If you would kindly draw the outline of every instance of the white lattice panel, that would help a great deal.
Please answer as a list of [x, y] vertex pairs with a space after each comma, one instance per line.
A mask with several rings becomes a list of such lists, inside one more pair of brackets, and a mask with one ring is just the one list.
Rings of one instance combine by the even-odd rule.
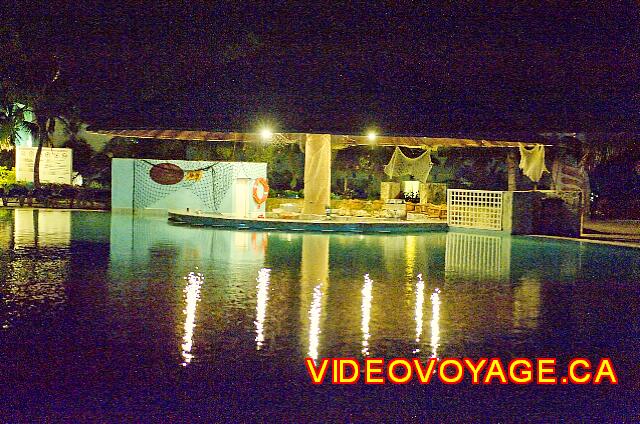
[[447, 191], [447, 220], [449, 226], [494, 230], [502, 230], [502, 192], [496, 191], [469, 190], [457, 189], [451, 189]]

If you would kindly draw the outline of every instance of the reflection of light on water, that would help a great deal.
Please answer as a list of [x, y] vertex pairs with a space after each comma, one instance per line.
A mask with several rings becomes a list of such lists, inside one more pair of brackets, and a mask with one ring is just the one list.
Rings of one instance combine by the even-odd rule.
[[440, 330], [439, 326], [440, 312], [440, 303], [441, 303], [439, 294], [441, 289], [436, 288], [435, 289], [431, 296], [432, 308], [431, 333], [431, 347], [432, 353], [431, 357], [437, 358], [437, 349], [439, 346], [439, 341], [440, 339], [439, 334]]
[[256, 330], [256, 349], [260, 350], [264, 341], [264, 323], [268, 298], [268, 292], [270, 273], [270, 269], [263, 268], [259, 271], [257, 281], [258, 282], [257, 289], [256, 322], [255, 320]]
[[416, 236], [406, 236], [405, 241], [405, 249], [406, 255], [405, 253], [406, 268], [407, 274], [412, 275], [414, 271], [416, 260], [416, 254], [417, 250], [416, 241]]
[[183, 342], [181, 346], [182, 350], [182, 355], [184, 359], [183, 366], [185, 366], [190, 363], [193, 357], [191, 353], [193, 342], [193, 332], [195, 325], [195, 315], [197, 303], [200, 299], [200, 288], [204, 280], [203, 274], [191, 272], [185, 278], [188, 282], [184, 290], [185, 296], [186, 306], [183, 312], [186, 316], [185, 320]]
[[364, 274], [364, 285], [362, 291], [362, 304], [361, 308], [362, 312], [362, 320], [361, 329], [363, 334], [362, 347], [362, 354], [368, 357], [369, 353], [369, 340], [370, 336], [369, 329], [369, 323], [371, 314], [372, 292], [372, 287], [373, 281], [370, 279], [368, 274]]
[[71, 213], [68, 211], [17, 209], [14, 212], [14, 248], [24, 247], [28, 247], [36, 245], [43, 246], [69, 246], [71, 234]]
[[249, 248], [249, 242], [250, 238], [249, 233], [240, 232], [236, 232], [234, 235], [234, 247], [238, 250], [248, 250]]
[[308, 356], [316, 362], [318, 355], [318, 351], [320, 328], [321, 302], [322, 297], [321, 284], [318, 284], [313, 290], [312, 302], [310, 308], [309, 314], [310, 318], [309, 343], [309, 349]]
[[536, 275], [522, 277], [514, 290], [514, 305], [513, 314], [515, 327], [537, 328], [540, 310], [540, 281]]
[[416, 285], [416, 303], [415, 310], [416, 332], [416, 337], [415, 339], [417, 346], [413, 353], [418, 353], [420, 350], [420, 341], [422, 336], [423, 326], [423, 315], [424, 293], [424, 282], [422, 278], [422, 274], [418, 274], [418, 281]]

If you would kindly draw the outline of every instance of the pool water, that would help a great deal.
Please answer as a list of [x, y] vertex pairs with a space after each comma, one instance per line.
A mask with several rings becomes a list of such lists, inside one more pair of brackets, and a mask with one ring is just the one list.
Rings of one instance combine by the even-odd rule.
[[[187, 422], [460, 421], [496, 419], [511, 421], [555, 421], [559, 418], [636, 421], [640, 414], [640, 250], [549, 239], [460, 232], [395, 235], [323, 234], [219, 230], [170, 224], [163, 218], [92, 212], [18, 209], [0, 211], [1, 376], [0, 405], [3, 421], [138, 421]], [[514, 357], [557, 357], [560, 371], [572, 357], [611, 358], [620, 381], [619, 385], [506, 385], [474, 386], [467, 380], [457, 385], [429, 384], [365, 386], [312, 385], [304, 367], [304, 358], [346, 357], [419, 358], [424, 361], [431, 357], [500, 357], [505, 364]]]

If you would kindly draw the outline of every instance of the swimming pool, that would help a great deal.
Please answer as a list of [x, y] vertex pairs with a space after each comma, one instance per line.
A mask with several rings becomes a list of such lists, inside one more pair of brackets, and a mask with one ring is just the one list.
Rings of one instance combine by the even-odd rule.
[[[2, 288], [1, 409], [7, 419], [143, 420], [148, 421], [389, 421], [458, 420], [496, 417], [537, 421], [566, 417], [631, 419], [640, 413], [640, 250], [549, 239], [495, 235], [490, 233], [434, 232], [417, 235], [360, 235], [238, 231], [178, 226], [166, 222], [166, 218], [90, 212], [18, 209], [0, 211]], [[611, 358], [621, 381], [619, 385], [487, 386], [429, 384], [366, 386], [311, 385], [303, 358], [344, 357], [421, 358], [433, 357], [500, 357], [506, 362], [513, 357], [557, 357], [559, 364], [573, 357]]]

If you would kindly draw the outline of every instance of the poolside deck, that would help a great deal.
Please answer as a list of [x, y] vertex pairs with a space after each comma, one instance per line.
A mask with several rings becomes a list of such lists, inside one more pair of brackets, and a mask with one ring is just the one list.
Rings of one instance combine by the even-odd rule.
[[244, 218], [226, 216], [219, 214], [200, 213], [182, 210], [168, 210], [168, 220], [174, 223], [198, 226], [275, 231], [305, 231], [328, 232], [373, 233], [416, 233], [428, 231], [447, 231], [446, 221], [438, 220], [407, 221], [395, 219], [340, 217], [309, 219]]

